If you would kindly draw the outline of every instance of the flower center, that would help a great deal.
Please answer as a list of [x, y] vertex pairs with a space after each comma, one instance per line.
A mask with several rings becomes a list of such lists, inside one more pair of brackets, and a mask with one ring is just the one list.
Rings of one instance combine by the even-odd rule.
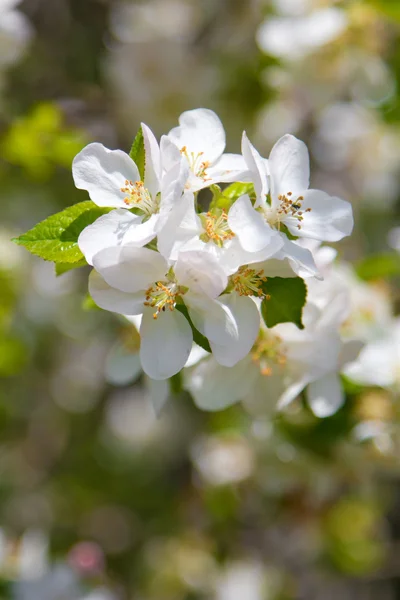
[[193, 152], [188, 152], [187, 147], [183, 146], [180, 151], [182, 155], [184, 155], [188, 161], [191, 170], [195, 176], [199, 177], [205, 181], [207, 180], [207, 170], [210, 165], [210, 161], [205, 161], [202, 159], [204, 152], [195, 153]]
[[179, 285], [173, 272], [172, 268], [170, 268], [164, 281], [158, 281], [156, 282], [146, 290], [146, 293], [144, 305], [156, 308], [152, 318], [157, 319], [159, 314], [167, 309], [171, 311], [174, 310], [178, 297], [183, 295], [188, 291], [187, 287]]
[[302, 204], [304, 200], [304, 196], [298, 196], [296, 199], [292, 197], [294, 195], [290, 191], [285, 194], [278, 195], [278, 206], [274, 208], [268, 206], [265, 213], [266, 219], [270, 225], [274, 226], [280, 229], [280, 223], [286, 219], [295, 219], [297, 222], [297, 229], [301, 230], [301, 224], [304, 219], [304, 213], [311, 212], [312, 208], [302, 209]]
[[158, 198], [152, 198], [148, 190], [144, 187], [144, 183], [141, 181], [132, 182], [134, 181], [125, 180], [125, 187], [121, 187], [120, 191], [126, 194], [124, 201], [128, 208], [139, 208], [145, 215], [150, 216], [158, 211]]
[[204, 233], [200, 237], [204, 242], [213, 241], [217, 246], [222, 247], [225, 241], [233, 238], [235, 234], [229, 228], [227, 220], [227, 214], [223, 209], [220, 214], [214, 214], [210, 212], [200, 215], [204, 229]]
[[242, 296], [256, 296], [268, 299], [271, 297], [263, 291], [262, 287], [263, 283], [267, 281], [267, 279], [263, 274], [263, 270], [257, 270], [249, 268], [246, 264], [239, 268], [236, 274], [231, 276], [231, 281], [235, 290]]
[[277, 367], [281, 369], [285, 366], [287, 359], [285, 349], [283, 345], [282, 340], [279, 336], [269, 333], [267, 333], [261, 330], [258, 338], [255, 343], [251, 352], [252, 361], [259, 366], [261, 374], [265, 376], [271, 376], [273, 373], [273, 369]]

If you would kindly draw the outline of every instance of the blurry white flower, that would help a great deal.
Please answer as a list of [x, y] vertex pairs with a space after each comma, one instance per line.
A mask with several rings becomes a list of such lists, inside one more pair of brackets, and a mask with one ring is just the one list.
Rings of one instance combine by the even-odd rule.
[[201, 361], [194, 367], [185, 373], [185, 382], [197, 405], [204, 410], [219, 410], [245, 399], [261, 407], [265, 407], [265, 412], [272, 412], [276, 407], [283, 408], [297, 397], [305, 388], [309, 404], [316, 416], [323, 417], [331, 415], [338, 410], [345, 400], [340, 381], [339, 374], [347, 363], [354, 360], [362, 345], [357, 341], [342, 342], [338, 332], [339, 325], [347, 316], [347, 298], [341, 294], [326, 304], [323, 311], [311, 302], [307, 303], [303, 311], [304, 330], [300, 330], [293, 323], [282, 323], [270, 329], [262, 328], [250, 354], [236, 365], [234, 369], [225, 368], [215, 362], [212, 356]]
[[290, 60], [297, 60], [301, 58], [336, 39], [347, 28], [347, 19], [346, 14], [343, 10], [333, 7], [328, 7], [317, 10], [305, 15], [298, 15], [294, 17], [271, 17], [266, 19], [258, 29], [256, 39], [261, 50], [271, 55]]
[[216, 600], [271, 600], [275, 598], [276, 586], [272, 573], [268, 570], [259, 562], [253, 560], [230, 562], [219, 577], [216, 583]]
[[15, 8], [20, 2], [20, 0], [0, 0], [0, 68], [4, 66], [8, 66], [16, 62], [25, 50], [32, 36], [32, 30], [30, 24], [25, 16]]
[[398, 318], [388, 325], [386, 332], [381, 338], [371, 342], [361, 351], [356, 361], [345, 369], [345, 374], [353, 380], [363, 385], [375, 385], [390, 389], [397, 393], [400, 393], [400, 319]]
[[392, 229], [391, 229], [388, 234], [388, 242], [389, 246], [398, 252], [400, 252], [400, 227], [396, 227]]
[[116, 38], [123, 43], [142, 42], [162, 38], [181, 38], [186, 39], [191, 37], [199, 25], [199, 10], [195, 3], [191, 3], [184, 0], [151, 0], [144, 3], [138, 4], [123, 1], [111, 6], [111, 29]]
[[252, 473], [254, 466], [254, 459], [252, 451], [247, 441], [243, 438], [237, 437], [232, 438], [216, 437], [208, 437], [198, 441], [193, 445], [192, 452], [192, 458], [202, 476], [209, 484], [216, 485], [225, 485], [241, 481], [249, 477]]

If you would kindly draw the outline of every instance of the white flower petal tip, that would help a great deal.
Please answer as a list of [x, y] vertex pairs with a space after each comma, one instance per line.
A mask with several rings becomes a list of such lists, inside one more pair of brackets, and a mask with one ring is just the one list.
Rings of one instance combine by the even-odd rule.
[[140, 331], [141, 339], [140, 354], [142, 366], [145, 373], [154, 380], [162, 380], [167, 379], [178, 373], [184, 366], [188, 359], [191, 351], [193, 339], [191, 328], [185, 317], [178, 310], [166, 311], [158, 316], [157, 320], [153, 316], [153, 310], [149, 309], [144, 311]]
[[130, 157], [124, 152], [120, 150], [111, 150], [99, 143], [90, 143], [74, 158], [72, 168], [73, 176], [76, 187], [87, 191], [92, 201], [99, 206], [109, 207], [126, 208], [125, 198], [126, 194], [123, 190], [126, 180], [135, 182], [140, 179], [137, 167]]

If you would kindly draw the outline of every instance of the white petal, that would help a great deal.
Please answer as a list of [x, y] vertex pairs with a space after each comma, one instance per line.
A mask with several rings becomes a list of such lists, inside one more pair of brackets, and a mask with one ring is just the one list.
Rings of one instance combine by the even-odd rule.
[[269, 191], [266, 164], [264, 160], [255, 148], [249, 141], [245, 132], [243, 132], [242, 141], [242, 150], [243, 156], [248, 168], [251, 172], [257, 197], [256, 207], [257, 206], [265, 204], [267, 195]]
[[340, 379], [336, 373], [331, 373], [309, 384], [307, 390], [307, 397], [311, 409], [316, 416], [322, 418], [327, 417], [335, 413], [343, 404], [345, 399]]
[[118, 209], [100, 217], [93, 223], [85, 228], [78, 237], [78, 244], [88, 263], [92, 264], [93, 255], [106, 247], [115, 246], [122, 244], [128, 231], [141, 223], [142, 217], [135, 215], [124, 209]]
[[349, 340], [344, 342], [341, 350], [339, 356], [339, 364], [338, 366], [340, 370], [344, 368], [348, 363], [351, 363], [356, 360], [365, 345], [362, 341], [358, 340]]
[[193, 152], [195, 156], [203, 151], [203, 160], [213, 163], [223, 154], [225, 147], [225, 132], [222, 123], [216, 114], [212, 110], [200, 108], [182, 113], [179, 119], [179, 126], [171, 130], [168, 135], [171, 141], [180, 149], [186, 147], [189, 154]]
[[179, 156], [179, 159], [169, 170], [164, 173], [161, 184], [161, 197], [160, 212], [163, 214], [168, 214], [170, 210], [174, 208], [182, 195], [189, 175], [189, 167], [187, 162], [183, 157]]
[[185, 364], [185, 368], [191, 367], [195, 365], [200, 362], [203, 358], [210, 356], [209, 352], [208, 352], [201, 347], [199, 346], [195, 343], [194, 342], [188, 359], [186, 363]]
[[[352, 207], [350, 203], [339, 198], [330, 196], [324, 192], [317, 190], [309, 190], [303, 193], [304, 200], [302, 203], [302, 208], [304, 220], [301, 223], [301, 230], [297, 228], [298, 222], [294, 219], [290, 217], [284, 220], [285, 223], [292, 234], [302, 237], [308, 237], [319, 240], [333, 242], [341, 240], [342, 238], [351, 234], [354, 222], [353, 219]], [[310, 212], [304, 212], [310, 207]]]
[[220, 159], [214, 165], [207, 169], [206, 175], [207, 179], [206, 183], [207, 187], [213, 183], [224, 182], [228, 183], [231, 182], [247, 182], [252, 181], [251, 174], [242, 155], [236, 154], [229, 154], [227, 153], [222, 155]]
[[127, 315], [137, 315], [143, 313], [145, 297], [144, 292], [130, 293], [124, 292], [109, 286], [104, 280], [100, 274], [93, 269], [89, 277], [89, 292], [94, 301], [99, 307], [109, 311]]
[[228, 213], [228, 223], [230, 228], [237, 236], [243, 248], [249, 252], [257, 252], [262, 250], [271, 243], [271, 238], [274, 232], [270, 226], [266, 223], [261, 214], [254, 209], [248, 195], [244, 195], [234, 202]]
[[153, 197], [160, 191], [160, 184], [162, 171], [161, 170], [161, 161], [160, 150], [156, 139], [153, 133], [148, 126], [141, 122], [145, 151], [145, 171], [144, 180], [145, 186]]
[[92, 201], [99, 206], [127, 208], [124, 202], [126, 194], [120, 190], [125, 186], [125, 180], [136, 181], [140, 179], [139, 173], [135, 164], [127, 154], [120, 150], [111, 150], [98, 143], [92, 143], [85, 147], [74, 159], [72, 167], [74, 181], [77, 188], [87, 190]]
[[271, 179], [272, 195], [274, 202], [280, 194], [287, 195], [290, 191], [292, 194], [301, 193], [308, 189], [310, 172], [309, 169], [309, 155], [306, 145], [300, 140], [289, 134], [287, 134], [278, 140], [271, 152], [268, 163]]
[[208, 252], [196, 251], [186, 251], [180, 253], [174, 269], [179, 284], [188, 287], [190, 291], [198, 294], [202, 294], [211, 298], [215, 298], [219, 296], [227, 286], [228, 280], [226, 273], [218, 263], [217, 259]]
[[[231, 275], [237, 271], [240, 266], [257, 263], [270, 264], [270, 258], [280, 251], [283, 246], [283, 241], [281, 237], [278, 233], [272, 232], [270, 243], [262, 250], [258, 252], [249, 252], [243, 249], [237, 237], [234, 238], [226, 243], [223, 248], [219, 248], [212, 243], [212, 245], [219, 250], [218, 262], [228, 275]], [[292, 278], [295, 274], [289, 267]], [[283, 261], [275, 261], [281, 264]], [[255, 266], [257, 269], [262, 267]]]
[[302, 377], [288, 386], [280, 397], [278, 402], [277, 409], [281, 410], [297, 398], [297, 397], [302, 391], [308, 383], [309, 379], [305, 377]]
[[159, 214], [152, 214], [148, 220], [144, 221], [141, 219], [142, 222], [133, 227], [130, 227], [127, 231], [124, 238], [123, 243], [125, 244], [129, 243], [135, 246], [141, 247], [148, 243], [156, 237], [157, 228], [159, 219]]
[[148, 389], [152, 406], [157, 417], [159, 416], [169, 397], [170, 392], [170, 388], [168, 380], [157, 380], [150, 378], [146, 378], [146, 385]]
[[237, 340], [239, 335], [238, 326], [230, 308], [221, 302], [209, 298], [203, 295], [194, 294], [189, 291], [185, 296], [185, 301], [191, 318], [195, 326], [209, 341], [223, 345], [227, 345], [233, 340]]
[[240, 296], [234, 293], [220, 297], [220, 302], [229, 307], [237, 325], [237, 332], [228, 342], [221, 345], [210, 340], [210, 344], [214, 357], [220, 364], [228, 367], [232, 367], [245, 357], [250, 351], [253, 346], [259, 332], [260, 326], [260, 315], [255, 303], [250, 297]]
[[211, 357], [203, 361], [188, 373], [185, 373], [185, 385], [192, 395], [195, 403], [200, 409], [210, 411], [222, 410], [232, 405], [241, 400], [251, 391], [257, 372], [254, 367], [248, 359], [241, 361], [233, 368], [229, 368], [221, 366]]
[[138, 352], [133, 352], [128, 350], [126, 345], [119, 342], [117, 342], [111, 349], [107, 356], [105, 366], [105, 377], [107, 382], [116, 386], [124, 386], [135, 381], [139, 376], [142, 371], [139, 354]]
[[162, 228], [158, 233], [157, 244], [158, 251], [168, 260], [177, 260], [179, 251], [183, 245], [193, 238], [197, 238], [201, 231], [201, 225], [200, 220], [195, 211], [193, 193], [187, 193], [177, 200], [175, 207], [170, 212], [166, 222]]
[[307, 249], [302, 247], [290, 240], [283, 234], [282, 235], [284, 243], [282, 250], [279, 251], [277, 256], [281, 259], [288, 259], [291, 267], [296, 274], [303, 278], [314, 277], [320, 278], [319, 272], [314, 260], [312, 253]]
[[160, 139], [160, 144], [161, 162], [162, 170], [168, 172], [174, 165], [180, 161], [181, 157], [180, 151], [174, 143], [170, 140], [168, 136], [164, 135]]
[[152, 250], [145, 248], [139, 248], [129, 245], [106, 248], [94, 255], [93, 259], [93, 263], [97, 271], [99, 271], [109, 285], [125, 292], [136, 292], [140, 290], [146, 290], [150, 285], [159, 280], [163, 279], [168, 269], [167, 264], [163, 257], [158, 253]]
[[161, 312], [157, 319], [153, 318], [151, 308], [144, 311], [140, 332], [141, 340], [140, 355], [143, 369], [148, 376], [156, 380], [162, 380], [173, 376], [182, 369], [188, 358], [191, 350], [193, 338], [191, 328], [185, 317], [177, 310]]

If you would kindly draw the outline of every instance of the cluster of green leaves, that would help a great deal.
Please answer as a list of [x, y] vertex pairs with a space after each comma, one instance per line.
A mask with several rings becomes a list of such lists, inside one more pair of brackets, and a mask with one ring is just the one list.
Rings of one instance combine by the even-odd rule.
[[29, 114], [15, 120], [1, 142], [3, 157], [10, 163], [22, 167], [33, 178], [41, 180], [48, 178], [56, 166], [70, 168], [73, 157], [81, 150], [85, 143], [84, 134], [76, 129], [66, 127], [61, 110], [53, 103], [41, 103], [34, 107]]
[[11, 272], [7, 270], [0, 270], [0, 377], [7, 377], [17, 374], [25, 365], [27, 358], [27, 350], [23, 341], [20, 337], [13, 332], [13, 319], [17, 302], [17, 293], [14, 279]]
[[86, 201], [74, 205], [49, 217], [36, 225], [29, 231], [13, 240], [18, 244], [23, 246], [33, 254], [41, 258], [55, 263], [57, 273], [61, 274], [73, 268], [87, 264], [78, 244], [78, 238], [82, 230], [111, 209], [98, 207], [91, 201]]

